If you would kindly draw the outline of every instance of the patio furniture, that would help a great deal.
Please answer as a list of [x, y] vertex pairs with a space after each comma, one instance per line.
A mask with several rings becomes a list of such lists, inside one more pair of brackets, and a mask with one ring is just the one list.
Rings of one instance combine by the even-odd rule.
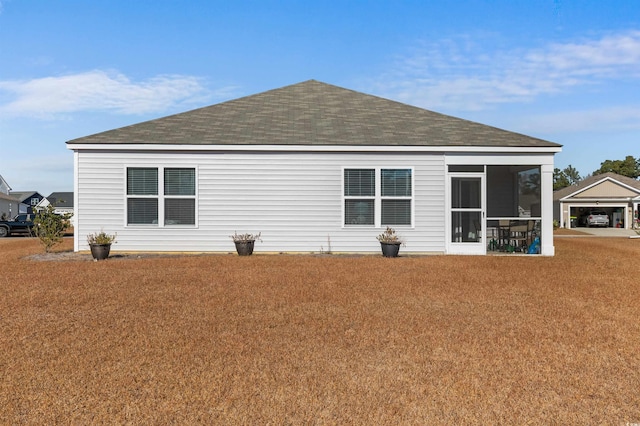
[[522, 223], [522, 221], [514, 220], [509, 222], [509, 244], [516, 250], [525, 251], [529, 243], [528, 229], [529, 227], [527, 223]]
[[501, 250], [506, 250], [506, 248], [509, 243], [509, 238], [510, 234], [509, 230], [510, 226], [510, 221], [507, 219], [502, 219], [498, 221], [498, 245]]

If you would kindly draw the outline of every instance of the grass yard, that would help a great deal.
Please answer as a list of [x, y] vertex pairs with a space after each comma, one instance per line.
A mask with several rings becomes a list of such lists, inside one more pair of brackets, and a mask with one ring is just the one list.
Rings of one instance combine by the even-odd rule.
[[[101, 262], [71, 260], [37, 261], [24, 258], [42, 250], [34, 238], [0, 239], [0, 424], [535, 424], [623, 424], [640, 422], [640, 239], [556, 238], [557, 255], [552, 258], [529, 256], [436, 256], [389, 259], [378, 256], [207, 255], [178, 257], [114, 258]], [[56, 250], [71, 251], [70, 239]]]

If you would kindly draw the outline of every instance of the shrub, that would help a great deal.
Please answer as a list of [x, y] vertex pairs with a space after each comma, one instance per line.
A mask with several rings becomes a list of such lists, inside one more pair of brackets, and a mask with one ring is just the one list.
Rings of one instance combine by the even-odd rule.
[[87, 241], [89, 245], [97, 244], [98, 245], [111, 244], [115, 242], [118, 233], [112, 234], [108, 234], [102, 230], [98, 233], [92, 233], [87, 235]]
[[399, 236], [393, 228], [389, 227], [387, 227], [385, 231], [377, 236], [376, 238], [382, 243], [389, 244], [399, 244], [403, 243]]
[[48, 206], [36, 212], [33, 222], [34, 222], [34, 226], [32, 232], [37, 237], [44, 248], [45, 252], [49, 252], [53, 246], [62, 242], [65, 230], [70, 226], [71, 213], [67, 213], [61, 214], [55, 213], [55, 208], [51, 203]]

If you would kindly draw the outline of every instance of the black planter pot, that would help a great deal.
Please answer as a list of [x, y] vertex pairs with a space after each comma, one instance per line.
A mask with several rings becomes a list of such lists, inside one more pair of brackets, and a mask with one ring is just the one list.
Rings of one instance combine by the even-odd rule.
[[380, 245], [381, 244], [382, 253], [384, 257], [398, 257], [398, 255], [400, 247], [400, 243], [382, 243], [381, 241]]
[[94, 259], [97, 260], [103, 260], [108, 258], [109, 256], [111, 244], [90, 244], [91, 253]]
[[246, 242], [235, 242], [236, 250], [239, 256], [248, 256], [252, 254], [254, 249], [254, 245], [255, 241], [248, 241]]

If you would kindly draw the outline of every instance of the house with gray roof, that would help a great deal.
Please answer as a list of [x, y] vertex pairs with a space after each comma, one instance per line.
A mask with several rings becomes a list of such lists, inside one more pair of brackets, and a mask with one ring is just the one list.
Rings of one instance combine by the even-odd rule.
[[28, 191], [11, 191], [9, 195], [19, 200], [19, 211], [15, 214], [22, 213], [26, 213], [30, 214], [33, 213], [33, 209], [44, 197], [37, 191], [30, 190]]
[[555, 191], [554, 196], [554, 218], [562, 227], [575, 228], [588, 225], [585, 219], [593, 210], [604, 211], [609, 217], [609, 226], [630, 229], [638, 226], [638, 212], [640, 208], [640, 181], [614, 173], [609, 172], [590, 176], [574, 185]]
[[69, 141], [66, 146], [74, 152], [75, 251], [87, 250], [86, 235], [101, 230], [118, 233], [117, 251], [146, 251], [232, 252], [231, 233], [262, 233], [263, 243], [256, 247], [257, 252], [380, 252], [376, 237], [388, 226], [395, 228], [405, 241], [404, 253], [484, 254], [494, 249], [502, 221], [534, 223], [542, 255], [553, 255], [553, 186], [554, 154], [562, 150], [559, 144], [434, 112], [313, 80]]
[[74, 214], [74, 196], [73, 192], [52, 192], [50, 195], [44, 198], [39, 202], [35, 209], [45, 208], [49, 205], [54, 205], [54, 213], [59, 214], [72, 214], [70, 221], [72, 226], [75, 225]]

